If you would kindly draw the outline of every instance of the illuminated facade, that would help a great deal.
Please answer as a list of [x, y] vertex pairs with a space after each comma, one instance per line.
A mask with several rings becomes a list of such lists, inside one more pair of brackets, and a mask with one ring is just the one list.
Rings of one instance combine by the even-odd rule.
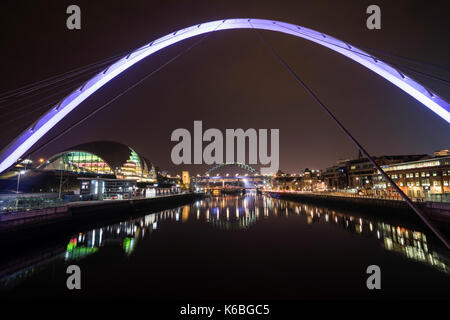
[[435, 152], [434, 151], [434, 156], [437, 157], [446, 156], [450, 156], [450, 149], [442, 149], [444, 150], [439, 150]]
[[[410, 197], [417, 198], [425, 198], [436, 195], [441, 195], [446, 196], [450, 195], [450, 156], [448, 157], [441, 157], [418, 161], [400, 163], [391, 165], [383, 166], [383, 169], [402, 190], [406, 194]], [[379, 177], [375, 187], [386, 190], [389, 195], [395, 195], [395, 191], [391, 185], [386, 183]]]
[[116, 177], [120, 179], [128, 179], [135, 180], [141, 182], [156, 182], [155, 168], [152, 166], [149, 168], [146, 161], [139, 156], [135, 151], [130, 148], [131, 152], [128, 159], [126, 161], [121, 167], [117, 169], [116, 173]]
[[[323, 179], [329, 190], [356, 190], [368, 194], [372, 194], [375, 189], [385, 188], [379, 183], [383, 181], [379, 175], [378, 171], [368, 159], [360, 156], [358, 159], [348, 160], [339, 160], [335, 166], [327, 168], [322, 175]], [[423, 154], [416, 154], [414, 155], [388, 155], [373, 157], [377, 164], [384, 167], [398, 163], [403, 163], [417, 161], [430, 158], [430, 156]]]
[[183, 184], [188, 185], [190, 184], [190, 176], [188, 171], [183, 171], [182, 174], [182, 180]]
[[112, 169], [103, 159], [96, 155], [88, 152], [78, 151], [69, 151], [55, 156], [51, 158], [44, 164], [39, 167], [39, 169], [71, 172], [79, 174], [90, 174], [113, 175], [114, 173]]
[[133, 194], [136, 189], [136, 180], [115, 179], [93, 178], [78, 178], [81, 183], [80, 190], [80, 194], [87, 199], [97, 200], [110, 199], [127, 199], [131, 198], [134, 194]]
[[131, 180], [139, 182], [156, 182], [156, 174], [154, 166], [148, 161], [131, 148], [119, 143], [104, 141], [106, 142], [93, 142], [77, 146], [70, 150], [65, 151], [54, 156], [44, 163], [37, 167], [41, 170], [62, 171], [75, 174], [87, 174], [112, 178]]

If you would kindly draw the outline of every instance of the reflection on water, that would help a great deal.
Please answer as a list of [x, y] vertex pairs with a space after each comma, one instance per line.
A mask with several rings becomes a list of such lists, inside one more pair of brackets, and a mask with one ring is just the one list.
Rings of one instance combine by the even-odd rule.
[[182, 207], [149, 214], [140, 218], [133, 219], [76, 234], [69, 238], [65, 247], [48, 249], [33, 256], [28, 256], [18, 261], [13, 261], [2, 267], [0, 271], [1, 280], [0, 287], [5, 288], [10, 288], [34, 275], [57, 261], [73, 262], [97, 253], [105, 245], [121, 246], [126, 255], [132, 255], [140, 240], [149, 239], [154, 232], [158, 232], [158, 225], [169, 219], [177, 223], [195, 222], [204, 223], [227, 231], [248, 229], [260, 220], [271, 217], [288, 218], [294, 216], [304, 217], [307, 224], [327, 224], [378, 242], [386, 250], [394, 252], [406, 258], [422, 263], [447, 274], [449, 270], [449, 261], [448, 257], [433, 251], [424, 233], [403, 227], [365, 218], [355, 217], [349, 214], [330, 209], [262, 196], [253, 195], [244, 197], [236, 196], [227, 196], [208, 198]]
[[334, 210], [319, 208], [315, 206], [300, 204], [282, 200], [273, 201], [269, 199], [276, 212], [277, 210], [284, 211], [287, 216], [293, 212], [306, 216], [307, 224], [320, 223], [328, 223], [339, 227], [349, 232], [379, 241], [386, 250], [395, 252], [407, 258], [424, 263], [446, 273], [449, 273], [449, 263], [448, 258], [430, 249], [427, 243], [427, 238], [424, 233], [396, 225], [391, 225], [384, 222], [375, 222], [369, 219], [361, 218], [357, 218], [348, 214], [344, 214]]

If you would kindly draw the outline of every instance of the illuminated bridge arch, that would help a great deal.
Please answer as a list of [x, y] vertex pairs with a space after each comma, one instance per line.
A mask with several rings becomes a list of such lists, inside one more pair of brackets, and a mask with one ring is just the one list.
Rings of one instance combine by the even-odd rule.
[[227, 163], [219, 164], [211, 168], [205, 172], [205, 175], [211, 174], [213, 172], [221, 168], [226, 167], [232, 166], [236, 166], [245, 170], [253, 174], [257, 174], [258, 172], [256, 169], [248, 165], [243, 163], [236, 162], [234, 163]]
[[226, 19], [199, 24], [168, 34], [137, 49], [120, 59], [92, 78], [66, 97], [58, 104], [44, 115], [6, 147], [0, 155], [0, 173], [9, 168], [49, 131], [66, 116], [92, 94], [114, 78], [141, 60], [162, 49], [186, 39], [210, 32], [232, 29], [258, 29], [274, 31], [292, 35], [314, 42], [339, 53], [361, 64], [400, 88], [450, 123], [450, 108], [449, 103], [417, 82], [381, 60], [343, 41], [317, 31], [288, 23], [261, 19]]

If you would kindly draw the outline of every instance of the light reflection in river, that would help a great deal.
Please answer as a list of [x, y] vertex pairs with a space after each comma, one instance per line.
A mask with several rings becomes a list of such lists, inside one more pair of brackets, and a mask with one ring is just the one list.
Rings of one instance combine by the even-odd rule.
[[249, 229], [260, 220], [275, 217], [288, 219], [293, 216], [304, 217], [307, 224], [327, 224], [378, 242], [386, 250], [394, 252], [406, 258], [422, 263], [447, 274], [449, 270], [449, 261], [447, 257], [432, 250], [424, 233], [414, 230], [380, 221], [357, 217], [350, 214], [320, 207], [267, 197], [254, 195], [245, 197], [235, 196], [227, 196], [207, 198], [182, 207], [149, 214], [139, 218], [129, 220], [76, 234], [71, 237], [64, 248], [54, 249], [32, 257], [26, 257], [19, 262], [0, 271], [1, 278], [0, 287], [7, 288], [12, 287], [46, 268], [54, 262], [63, 260], [67, 263], [79, 260], [96, 253], [105, 245], [113, 245], [120, 246], [127, 255], [132, 255], [138, 244], [144, 238], [149, 239], [154, 232], [160, 232], [159, 225], [167, 220], [182, 224], [190, 221], [209, 224], [213, 227], [228, 231]]

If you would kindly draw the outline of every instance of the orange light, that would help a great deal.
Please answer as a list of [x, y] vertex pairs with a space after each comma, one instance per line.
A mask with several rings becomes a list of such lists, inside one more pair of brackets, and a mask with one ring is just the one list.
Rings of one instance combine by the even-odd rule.
[[39, 160], [40, 163], [43, 163], [44, 161], [43, 157], [42, 159], [41, 157]]

